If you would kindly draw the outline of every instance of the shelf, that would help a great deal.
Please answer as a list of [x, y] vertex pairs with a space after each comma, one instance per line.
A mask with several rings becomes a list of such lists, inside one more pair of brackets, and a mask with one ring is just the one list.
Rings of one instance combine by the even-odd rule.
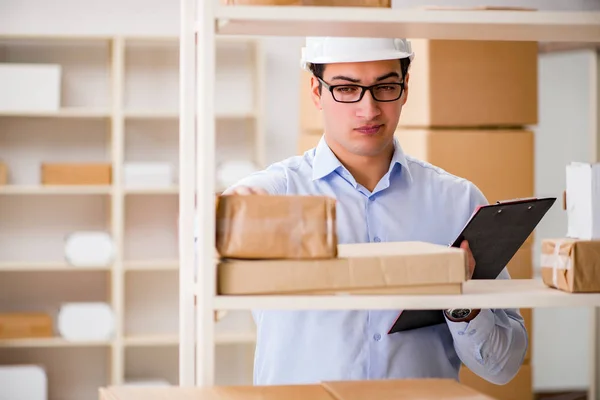
[[140, 195], [146, 195], [169, 194], [179, 194], [179, 187], [173, 186], [174, 187], [162, 188], [125, 188], [124, 191], [125, 194]]
[[[132, 120], [152, 120], [175, 119], [179, 118], [179, 111], [170, 111], [160, 110], [156, 111], [150, 110], [139, 110], [137, 111], [126, 111], [124, 114], [124, 118]], [[255, 113], [251, 112], [217, 112], [214, 118], [223, 120], [232, 119], [234, 120], [239, 119], [251, 119], [255, 118]]]
[[11, 272], [25, 271], [29, 272], [34, 271], [74, 271], [78, 272], [85, 271], [110, 271], [111, 267], [76, 267], [60, 261], [54, 262], [40, 262], [34, 261], [30, 262], [26, 261], [17, 261], [13, 262], [0, 262], [0, 271], [13, 271]]
[[7, 185], [5, 186], [0, 186], [0, 194], [11, 195], [61, 195], [65, 194], [72, 195], [109, 194], [111, 194], [112, 190], [111, 186], [65, 186], [22, 185]]
[[87, 347], [110, 346], [112, 342], [103, 340], [73, 341], [69, 341], [62, 338], [24, 338], [22, 339], [0, 339], [0, 347], [5, 348], [9, 347], [14, 348], [16, 347], [21, 348], [41, 348], [64, 347]]
[[146, 261], [143, 260], [139, 261], [125, 261], [124, 266], [125, 271], [177, 271], [179, 268], [179, 262], [176, 260], [156, 260]]
[[37, 118], [35, 117], [44, 118], [62, 118], [85, 119], [107, 118], [111, 116], [110, 111], [109, 110], [85, 108], [66, 108], [55, 111], [23, 111], [19, 112], [15, 111], [0, 111], [0, 117], [28, 117]]
[[[179, 344], [179, 337], [175, 334], [166, 334], [162, 335], [136, 335], [127, 337], [123, 340], [125, 345], [131, 347], [175, 346]], [[218, 332], [215, 335], [215, 344], [220, 345], [254, 343], [256, 337], [254, 333], [240, 333]]]
[[600, 293], [588, 294], [573, 294], [546, 287], [540, 279], [516, 279], [512, 280], [474, 280], [466, 282], [462, 295], [340, 295], [313, 295], [299, 296], [295, 295], [243, 296], [217, 296], [214, 302], [214, 308], [220, 310], [283, 309], [313, 309], [318, 310], [328, 309], [332, 310], [355, 309], [428, 309], [467, 308], [524, 308], [547, 307], [600, 307]]
[[503, 11], [480, 10], [435, 10], [345, 7], [275, 6], [218, 6], [215, 10], [218, 34], [238, 34], [280, 36], [335, 36], [394, 37], [467, 40], [471, 39], [486, 40], [568, 41], [592, 42], [600, 40], [600, 12]]

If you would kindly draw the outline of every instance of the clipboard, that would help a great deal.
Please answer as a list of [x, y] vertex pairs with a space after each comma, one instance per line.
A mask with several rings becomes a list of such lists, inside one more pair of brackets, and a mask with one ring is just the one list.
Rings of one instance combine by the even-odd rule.
[[[509, 262], [521, 247], [556, 201], [555, 196], [546, 198], [530, 198], [510, 200], [482, 206], [477, 208], [458, 236], [450, 246], [459, 247], [463, 240], [467, 240], [476, 263], [472, 279], [496, 279]], [[387, 334], [396, 333], [438, 324], [445, 323], [445, 318], [442, 310], [405, 310], [399, 315]]]

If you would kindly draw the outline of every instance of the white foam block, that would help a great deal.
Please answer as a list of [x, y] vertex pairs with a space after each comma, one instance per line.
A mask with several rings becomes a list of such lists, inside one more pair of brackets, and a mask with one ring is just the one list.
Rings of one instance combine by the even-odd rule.
[[128, 163], [124, 164], [123, 169], [124, 177], [123, 175], [124, 186], [128, 188], [144, 187], [159, 188], [169, 187], [172, 186], [174, 179], [174, 174], [172, 166], [168, 163], [158, 162], [149, 162], [147, 163]]
[[586, 240], [600, 239], [600, 163], [594, 164], [574, 162], [566, 166], [566, 195], [568, 226], [567, 233], [568, 237]]
[[0, 400], [47, 400], [48, 396], [48, 389], [47, 376], [45, 371], [41, 366], [33, 365], [5, 365], [0, 367]]
[[67, 340], [74, 341], [103, 340], [111, 340], [115, 328], [114, 313], [108, 304], [100, 302], [83, 302], [81, 303], [66, 303], [61, 306], [58, 316], [58, 331], [61, 336]]
[[111, 235], [106, 232], [100, 231], [81, 231], [79, 232], [74, 232], [66, 237], [64, 250], [65, 254], [65, 258], [70, 265], [84, 268], [88, 267], [107, 267], [111, 265], [114, 260], [115, 254], [115, 247]]
[[56, 64], [34, 64], [0, 63], [0, 111], [6, 111], [17, 112], [56, 111], [60, 109], [61, 84], [61, 66]]

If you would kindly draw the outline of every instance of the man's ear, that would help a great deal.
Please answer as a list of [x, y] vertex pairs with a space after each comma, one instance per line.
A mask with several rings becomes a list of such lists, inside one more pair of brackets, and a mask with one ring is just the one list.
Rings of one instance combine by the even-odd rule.
[[404, 81], [404, 92], [403, 96], [402, 105], [404, 106], [407, 101], [409, 92], [409, 81], [410, 75], [407, 71]]
[[321, 102], [321, 95], [319, 92], [320, 81], [313, 75], [311, 77], [311, 97], [314, 104], [316, 108], [320, 110], [322, 109]]

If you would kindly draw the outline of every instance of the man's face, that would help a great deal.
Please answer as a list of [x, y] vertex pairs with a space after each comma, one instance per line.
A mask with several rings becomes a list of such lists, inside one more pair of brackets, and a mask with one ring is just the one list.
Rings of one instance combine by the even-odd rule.
[[[376, 156], [388, 150], [398, 123], [402, 107], [407, 100], [408, 74], [405, 80], [405, 88], [401, 98], [395, 101], [385, 102], [376, 101], [369, 91], [365, 92], [361, 100], [354, 103], [345, 103], [337, 102], [328, 88], [323, 86], [320, 96], [318, 90], [319, 82], [313, 75], [312, 80], [312, 96], [316, 106], [322, 109], [326, 137], [329, 145], [333, 148], [353, 154], [364, 156]], [[369, 86], [377, 84], [394, 83], [402, 83], [402, 75], [399, 60], [386, 60], [382, 61], [326, 64], [322, 80], [329, 85], [353, 85]], [[347, 93], [351, 93], [354, 89], [343, 88], [335, 93], [339, 100]], [[381, 87], [379, 92], [383, 98], [387, 91], [393, 90], [393, 86]]]

